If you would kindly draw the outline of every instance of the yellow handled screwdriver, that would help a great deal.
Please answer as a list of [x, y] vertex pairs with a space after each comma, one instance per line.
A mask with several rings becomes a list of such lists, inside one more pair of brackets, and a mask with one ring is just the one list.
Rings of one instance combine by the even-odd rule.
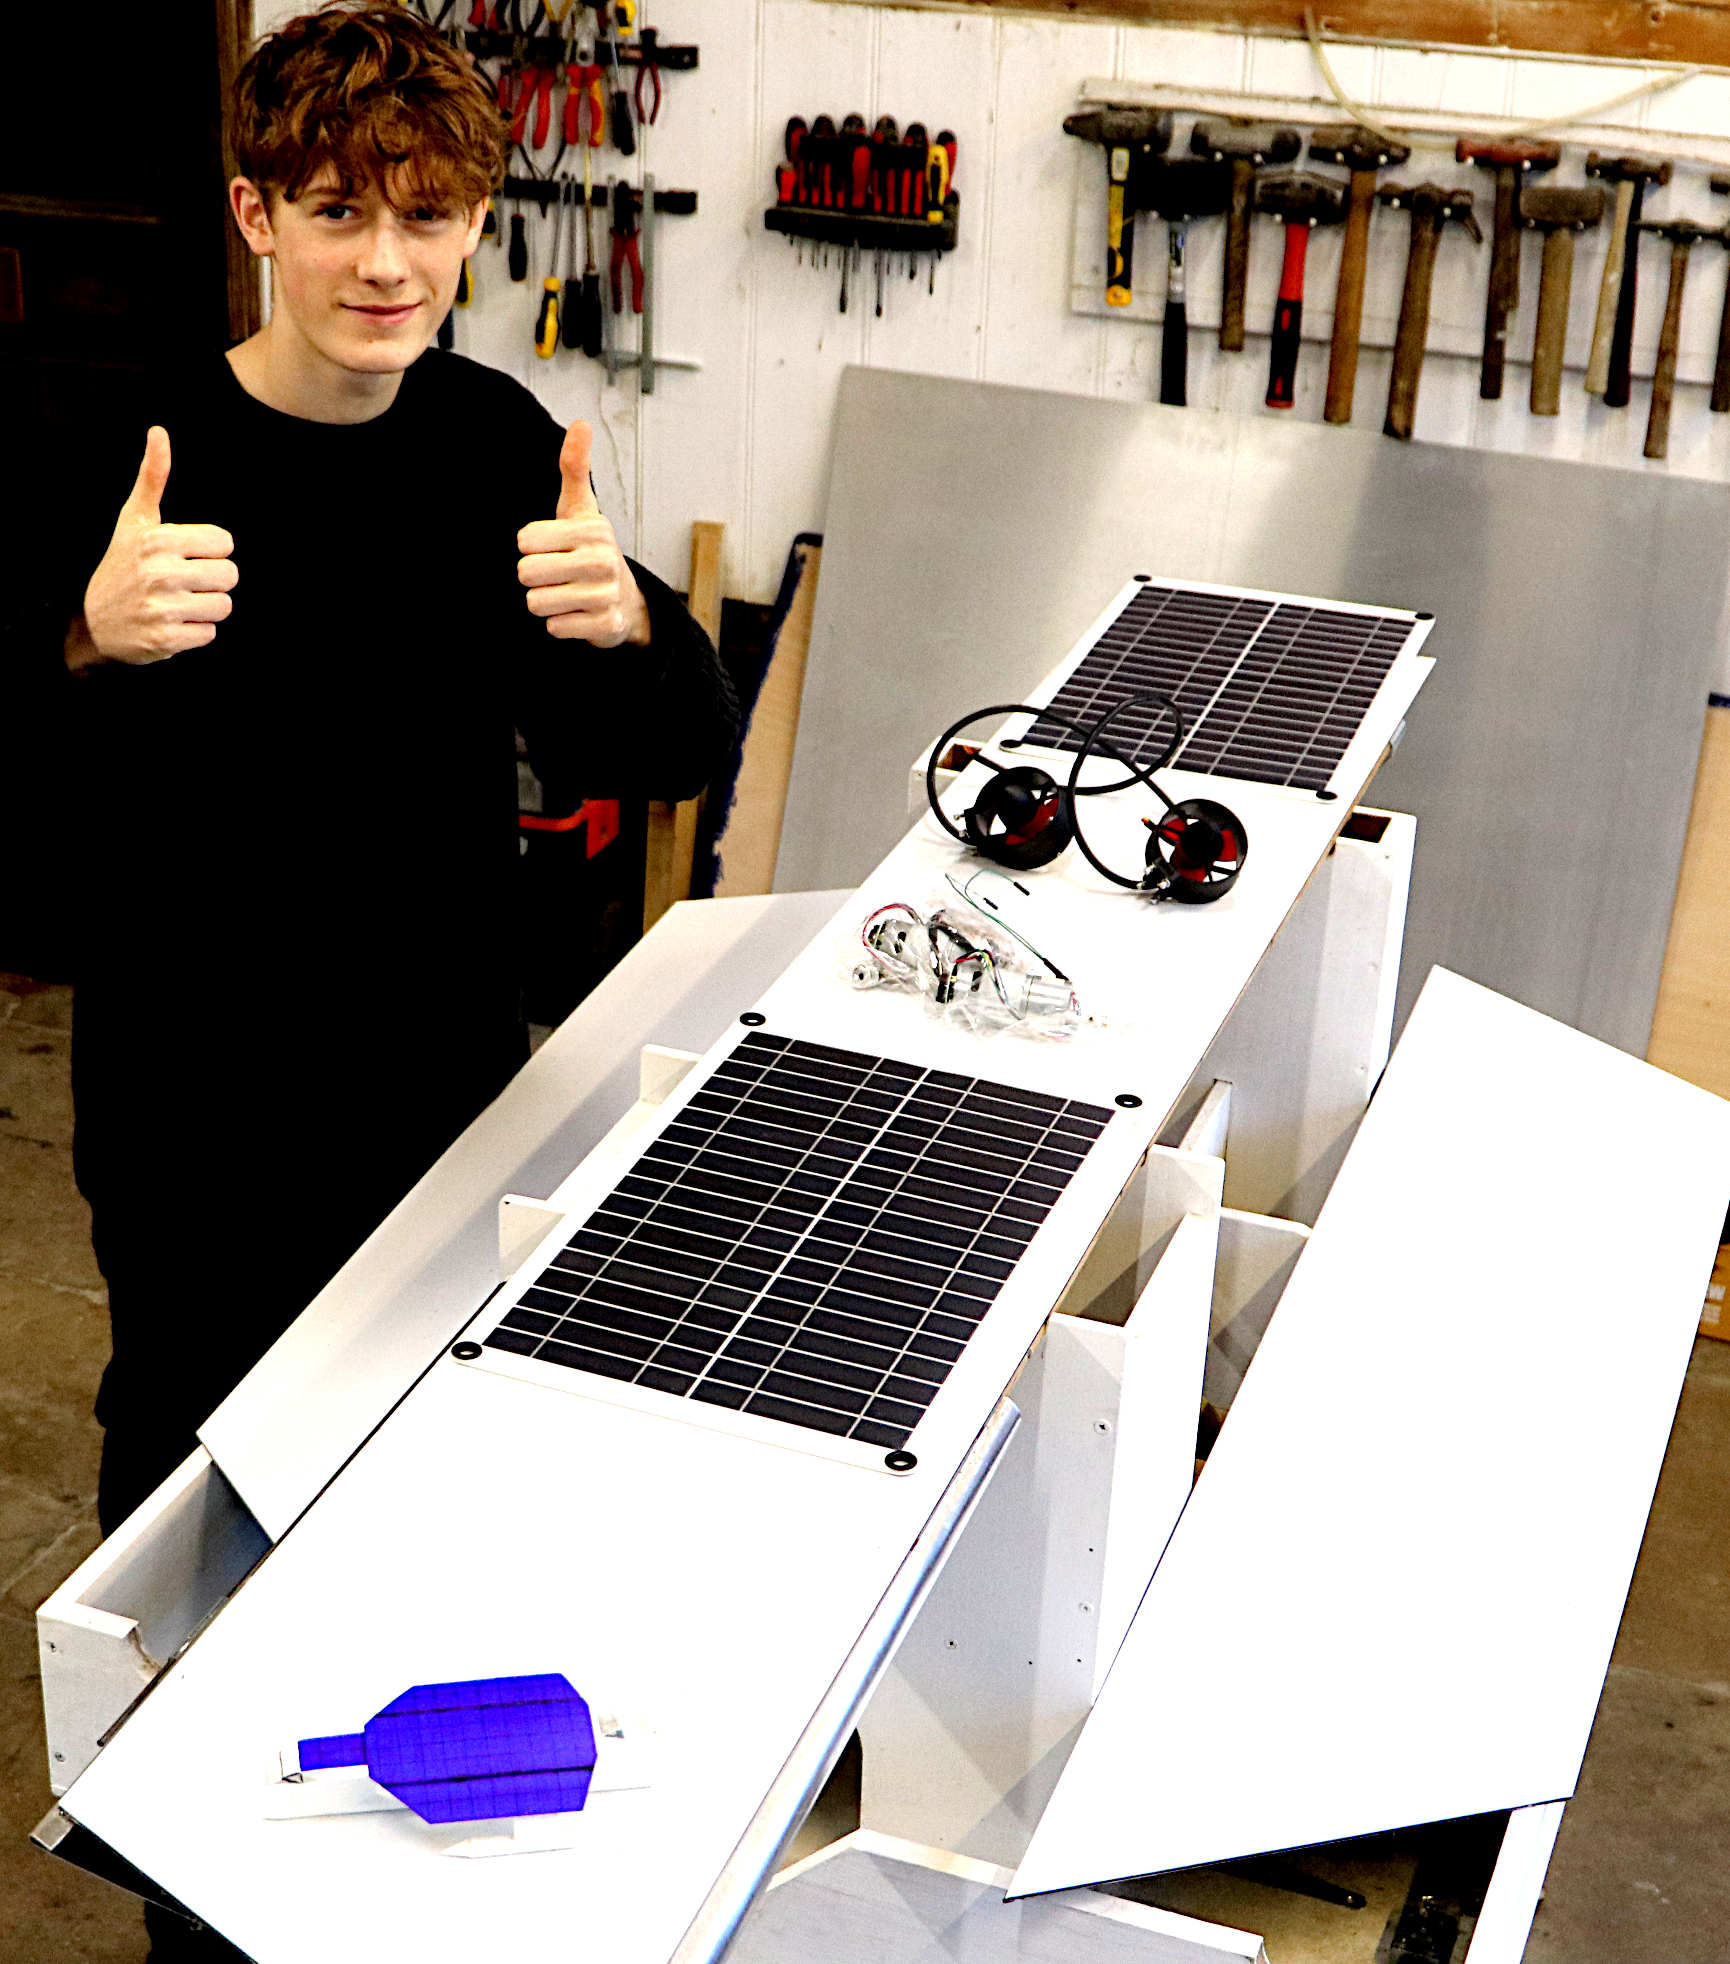
[[558, 252], [565, 209], [568, 202], [565, 180], [561, 178], [558, 182], [558, 195], [555, 203], [548, 274], [544, 282], [536, 333], [536, 352], [542, 359], [550, 359], [556, 351], [559, 339], [559, 297], [562, 285], [558, 271]]

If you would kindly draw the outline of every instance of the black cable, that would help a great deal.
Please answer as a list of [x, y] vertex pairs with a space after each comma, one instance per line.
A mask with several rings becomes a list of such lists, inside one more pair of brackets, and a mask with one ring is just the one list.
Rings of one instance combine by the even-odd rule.
[[[1150, 774], [1167, 766], [1180, 747], [1187, 730], [1176, 702], [1152, 690], [1126, 698], [1092, 729], [1052, 710], [1021, 703], [986, 705], [958, 719], [936, 740], [927, 758], [926, 783], [928, 802], [943, 831], [970, 850], [973, 844], [942, 809], [935, 787], [939, 763], [953, 739], [970, 724], [994, 715], [1025, 714], [1059, 723], [1084, 742], [1066, 794], [1059, 786], [1059, 799], [1115, 793], [1138, 783], [1153, 791], [1170, 808], [1171, 803]], [[1105, 721], [1133, 701], [1158, 700], [1171, 710], [1175, 725], [1174, 736], [1163, 755], [1153, 764], [1139, 767], [1112, 746], [1093, 742]], [[1081, 761], [1088, 753], [1106, 757], [1126, 770], [1130, 775], [1114, 783], [1078, 787], [1076, 780]], [[1073, 826], [1073, 804], [1069, 807]]]
[[[1163, 768], [1181, 747], [1184, 728], [1181, 712], [1170, 698], [1157, 691], [1143, 691], [1126, 697], [1109, 709], [1091, 726], [1076, 757], [1068, 783], [1060, 789], [1060, 810], [1067, 817], [1076, 845], [1093, 868], [1109, 880], [1130, 890], [1143, 891], [1169, 884], [1169, 874], [1156, 881], [1151, 866], [1136, 877], [1127, 877], [1108, 866], [1098, 857], [1084, 837], [1075, 805], [1079, 775], [1104, 730], [1123, 710], [1137, 702], [1156, 701], [1170, 709], [1176, 726], [1174, 736], [1159, 764], [1148, 769]], [[1169, 813], [1176, 805], [1149, 774], [1140, 779], [1156, 794]], [[1103, 754], [1116, 756], [1116, 752], [1100, 747]]]

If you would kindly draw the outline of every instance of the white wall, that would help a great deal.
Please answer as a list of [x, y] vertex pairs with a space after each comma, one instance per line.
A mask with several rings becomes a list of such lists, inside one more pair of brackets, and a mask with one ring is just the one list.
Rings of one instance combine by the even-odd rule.
[[[666, 77], [666, 109], [637, 156], [662, 186], [698, 189], [699, 215], [661, 222], [657, 339], [662, 353], [700, 360], [700, 374], [664, 373], [646, 402], [629, 374], [613, 387], [577, 352], [539, 361], [531, 337], [545, 247], [534, 218], [535, 279], [516, 287], [489, 243], [480, 248], [476, 303], [457, 317], [457, 349], [518, 375], [559, 417], [597, 420], [596, 484], [629, 546], [682, 585], [693, 519], [720, 519], [727, 527], [727, 591], [756, 600], [772, 597], [793, 535], [822, 528], [833, 404], [840, 371], [850, 362], [1141, 401], [1157, 394], [1158, 328], [1071, 310], [1072, 272], [1089, 265], [1104, 233], [1101, 153], [1059, 133], [1082, 79], [1102, 76], [1309, 98], [1323, 88], [1304, 43], [1239, 35], [800, 0], [652, 0], [643, 10], [667, 42], [698, 41], [700, 70]], [[938, 269], [934, 298], [920, 281], [892, 283], [883, 320], [871, 317], [869, 280], [844, 317], [837, 312], [838, 273], [798, 264], [791, 246], [763, 229], [786, 118], [855, 110], [959, 133], [960, 246]], [[1559, 419], [1529, 417], [1525, 363], [1536, 309], [1537, 246], [1529, 242], [1504, 400], [1479, 403], [1476, 353], [1433, 355], [1423, 371], [1417, 436], [1730, 480], [1730, 419], [1704, 407], [1726, 278], [1726, 253], [1714, 244], [1695, 249], [1669, 463], [1642, 462], [1647, 389], [1622, 413], [1588, 402], [1570, 369]], [[1347, 47], [1332, 51], [1341, 82], [1362, 100], [1479, 115], [1541, 116], [1598, 103], [1641, 80], [1641, 70], [1543, 58]], [[1193, 410], [1265, 414], [1266, 340], [1279, 258], [1277, 228], [1256, 232], [1246, 354], [1220, 358], [1204, 331], [1192, 330]], [[1450, 236], [1437, 275], [1433, 345], [1476, 348], [1489, 255]], [[1730, 75], [1710, 74], [1615, 115], [1633, 128], [1730, 138]], [[1297, 415], [1319, 420], [1337, 244], [1324, 233], [1314, 246]], [[1365, 331], [1390, 341], [1404, 266], [1404, 217], [1377, 215]], [[1635, 374], [1650, 373], [1669, 253], [1647, 242]], [[1192, 318], [1216, 319], [1220, 226], [1197, 227], [1191, 272]], [[1603, 235], [1582, 242], [1576, 273], [1569, 360], [1583, 362]], [[1387, 355], [1366, 346], [1357, 391], [1355, 425], [1379, 430], [1386, 399]], [[1651, 209], [1721, 222], [1730, 212], [1693, 171]], [[1161, 267], [1163, 229], [1142, 220], [1137, 285], [1148, 288]], [[1487, 214], [1490, 176], [1431, 153], [1431, 173], [1472, 187]], [[933, 503], [933, 537], [941, 535], [941, 497], [967, 495], [958, 482], [908, 491]], [[298, 9], [282, 0], [260, 0], [261, 30]], [[1029, 498], [1038, 498], [1038, 459], [1028, 459]], [[1576, 151], [1556, 181], [1580, 181]]]

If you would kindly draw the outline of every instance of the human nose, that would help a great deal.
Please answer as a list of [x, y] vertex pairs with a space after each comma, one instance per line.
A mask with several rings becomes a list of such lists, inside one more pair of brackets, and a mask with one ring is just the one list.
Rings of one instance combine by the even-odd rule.
[[363, 234], [357, 271], [365, 282], [381, 286], [393, 286], [401, 283], [408, 277], [409, 267], [403, 240], [399, 236], [393, 214], [386, 214]]

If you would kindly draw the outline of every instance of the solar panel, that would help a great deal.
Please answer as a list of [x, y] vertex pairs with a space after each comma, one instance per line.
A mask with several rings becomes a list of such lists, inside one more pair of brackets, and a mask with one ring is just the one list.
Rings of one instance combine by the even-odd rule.
[[[1177, 701], [1189, 733], [1174, 765], [1192, 771], [1314, 790], [1325, 788], [1398, 654], [1414, 631], [1414, 618], [1151, 583], [1142, 585], [1065, 681], [1047, 708], [1086, 727], [1137, 690], [1156, 690]], [[1171, 718], [1155, 704], [1130, 709], [1110, 727], [1110, 743], [1139, 763], [1156, 761], [1171, 736]], [[1057, 721], [1042, 717], [1023, 740], [1044, 748], [1074, 751], [1081, 739]]]
[[485, 1346], [875, 1446], [903, 1448], [1038, 1228], [1114, 1114], [1108, 1108], [754, 1030], [735, 1046], [491, 1332]]

